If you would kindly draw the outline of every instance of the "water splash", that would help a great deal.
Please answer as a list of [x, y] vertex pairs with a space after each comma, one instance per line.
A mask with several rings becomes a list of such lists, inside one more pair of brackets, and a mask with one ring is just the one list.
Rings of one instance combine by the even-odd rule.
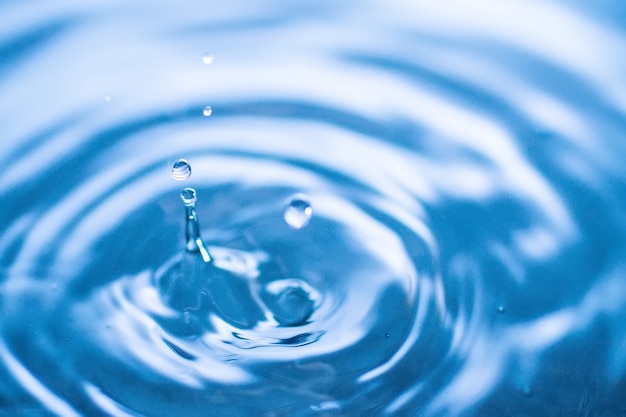
[[[357, 20], [350, 4], [319, 3], [289, 9], [267, 1], [252, 10], [216, 3], [209, 14], [202, 2], [145, 4], [150, 19], [139, 20], [119, 1], [83, 6], [78, 14], [69, 0], [59, 0], [53, 8], [32, 10], [29, 2], [4, 2], [2, 85], [5, 122], [0, 146], [1, 172], [0, 297], [0, 415], [203, 415], [284, 415], [479, 416], [496, 414], [575, 415], [574, 403], [601, 415], [619, 415], [624, 406], [626, 315], [623, 213], [625, 180], [623, 51], [626, 45], [619, 10], [554, 1], [537, 2], [486, 0], [474, 5], [376, 0], [358, 5]], [[200, 231], [197, 214], [185, 206], [185, 247], [181, 252], [179, 183], [163, 180], [163, 163], [180, 155], [193, 155], [195, 189], [210, 197], [209, 220]], [[290, 190], [314, 190], [314, 221], [299, 233], [288, 229], [281, 203]], [[206, 67], [201, 47], [226, 53], [219, 66]], [[207, 101], [220, 108], [220, 117], [207, 122], [201, 113]]]
[[296, 326], [305, 324], [315, 309], [318, 302], [319, 304], [319, 295], [316, 296], [314, 291], [303, 280], [289, 279], [284, 279], [271, 282], [264, 289], [261, 296], [268, 307], [272, 312], [274, 318], [281, 326]]
[[210, 262], [212, 259], [204, 245], [201, 235], [201, 231], [195, 207], [197, 197], [195, 189], [191, 188], [186, 188], [180, 192], [180, 196], [185, 206], [186, 218], [186, 225], [185, 229], [186, 233], [186, 248], [188, 252], [199, 252], [206, 263]]

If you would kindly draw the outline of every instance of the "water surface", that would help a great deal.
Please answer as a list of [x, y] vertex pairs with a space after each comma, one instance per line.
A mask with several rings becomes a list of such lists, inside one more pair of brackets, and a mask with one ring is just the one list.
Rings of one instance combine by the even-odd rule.
[[[233, 416], [515, 416], [626, 415], [626, 228], [623, 221], [626, 197], [626, 115], [626, 9], [619, 1], [583, 2], [496, 0], [426, 3], [402, 1], [285, 2], [128, 2], [99, 0], [80, 5], [69, 2], [5, 1], [0, 7], [4, 23], [0, 29], [0, 113], [3, 119], [0, 149], [0, 415]], [[185, 244], [187, 212], [178, 194], [187, 186], [197, 190], [196, 213], [210, 262]], [[183, 157], [191, 166], [189, 173], [180, 166], [173, 180], [171, 167]]]

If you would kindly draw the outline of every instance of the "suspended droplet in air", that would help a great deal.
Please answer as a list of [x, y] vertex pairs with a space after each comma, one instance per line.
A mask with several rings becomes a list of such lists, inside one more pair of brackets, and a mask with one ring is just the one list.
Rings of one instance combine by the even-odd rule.
[[191, 167], [187, 160], [183, 159], [179, 159], [173, 164], [171, 173], [173, 178], [180, 181], [185, 180], [189, 178], [191, 174]]
[[213, 111], [211, 107], [212, 106], [206, 106], [203, 110], [203, 114], [206, 118], [207, 117], [211, 116]]
[[308, 225], [311, 219], [313, 211], [309, 199], [303, 194], [298, 193], [287, 199], [284, 214], [285, 222], [291, 227], [295, 229], [300, 229]]

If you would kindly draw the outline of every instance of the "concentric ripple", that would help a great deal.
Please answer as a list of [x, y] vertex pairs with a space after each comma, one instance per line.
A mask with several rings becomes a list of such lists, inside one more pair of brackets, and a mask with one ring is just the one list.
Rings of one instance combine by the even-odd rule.
[[[0, 31], [4, 60], [0, 88], [12, 103], [0, 103], [7, 120], [0, 146], [2, 212], [0, 248], [0, 415], [27, 415], [436, 416], [619, 414], [624, 408], [626, 282], [624, 264], [624, 146], [620, 135], [625, 129], [624, 34], [603, 14], [592, 17], [558, 3], [509, 1], [477, 1], [474, 7], [445, 3], [429, 6], [396, 2], [279, 4], [238, 1], [217, 7], [190, 2], [183, 9], [170, 1], [137, 9], [121, 2], [94, 2], [79, 9], [69, 3], [34, 12], [28, 4], [8, 3], [0, 8], [13, 24]], [[178, 195], [185, 186], [197, 191], [195, 207], [210, 260], [185, 248], [185, 208]], [[579, 43], [553, 33], [555, 25], [580, 36]]]

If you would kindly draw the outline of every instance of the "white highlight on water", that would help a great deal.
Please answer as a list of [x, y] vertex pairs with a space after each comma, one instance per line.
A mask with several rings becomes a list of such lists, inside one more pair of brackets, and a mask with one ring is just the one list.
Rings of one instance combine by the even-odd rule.
[[191, 175], [191, 166], [186, 159], [179, 159], [173, 164], [171, 173], [173, 178], [180, 181], [188, 179]]
[[206, 118], [207, 117], [211, 116], [213, 111], [211, 107], [212, 106], [206, 106], [203, 110], [203, 114]]
[[213, 63], [214, 59], [214, 55], [208, 52], [206, 52], [203, 54], [202, 61], [203, 63], [208, 65]]
[[291, 227], [295, 229], [300, 229], [308, 225], [312, 217], [313, 211], [310, 201], [306, 195], [300, 193], [293, 195], [286, 200], [286, 205], [283, 216], [286, 223]]

